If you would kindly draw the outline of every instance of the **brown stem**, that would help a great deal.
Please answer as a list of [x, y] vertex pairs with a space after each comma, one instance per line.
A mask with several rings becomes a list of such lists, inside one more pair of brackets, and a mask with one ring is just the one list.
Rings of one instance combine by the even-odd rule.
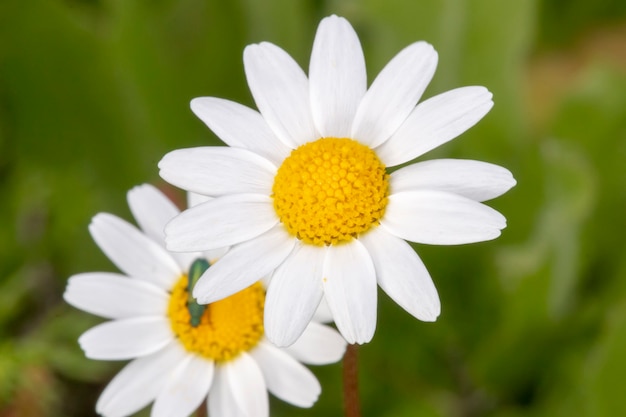
[[361, 417], [360, 409], [358, 387], [358, 345], [354, 344], [349, 344], [345, 353], [343, 361], [343, 379], [344, 399], [345, 417]]

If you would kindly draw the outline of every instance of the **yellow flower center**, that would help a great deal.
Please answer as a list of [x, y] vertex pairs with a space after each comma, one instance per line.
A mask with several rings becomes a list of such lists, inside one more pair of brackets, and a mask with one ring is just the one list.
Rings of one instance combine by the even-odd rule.
[[262, 284], [259, 282], [237, 293], [222, 300], [209, 304], [201, 317], [200, 324], [194, 328], [190, 323], [190, 314], [187, 307], [188, 293], [188, 280], [187, 275], [183, 275], [172, 290], [168, 308], [168, 314], [173, 331], [187, 350], [219, 362], [229, 361], [242, 352], [251, 350], [259, 341], [263, 335], [263, 317], [265, 294]]
[[274, 208], [280, 220], [289, 232], [306, 243], [317, 245], [327, 245], [348, 242], [377, 224], [384, 213], [388, 198], [388, 176], [384, 166], [373, 151], [368, 147], [348, 138], [335, 138], [327, 137], [305, 144], [292, 151], [279, 168], [274, 180], [273, 188]]

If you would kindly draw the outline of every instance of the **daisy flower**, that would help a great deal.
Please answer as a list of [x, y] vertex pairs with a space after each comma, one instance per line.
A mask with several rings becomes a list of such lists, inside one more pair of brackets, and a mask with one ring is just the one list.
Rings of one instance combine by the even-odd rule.
[[261, 282], [252, 282], [236, 293], [206, 306], [200, 306], [189, 298], [189, 276], [195, 276], [225, 251], [221, 250], [205, 253], [172, 254], [164, 248], [163, 226], [180, 211], [153, 186], [143, 185], [128, 192], [128, 200], [132, 212], [142, 230], [113, 215], [101, 213], [95, 216], [89, 229], [97, 245], [125, 275], [102, 272], [83, 273], [70, 277], [64, 296], [68, 303], [85, 311], [112, 320], [91, 328], [78, 339], [88, 358], [103, 360], [133, 360], [122, 369], [107, 386], [97, 402], [96, 411], [106, 417], [129, 416], [154, 401], [151, 416], [188, 416], [206, 400], [210, 416], [269, 416], [268, 391], [283, 400], [300, 407], [310, 407], [319, 396], [320, 386], [314, 375], [300, 363], [325, 364], [340, 361], [345, 349], [345, 341], [333, 328], [312, 321], [298, 341], [287, 349], [276, 348], [264, 337], [263, 318], [265, 291]]
[[376, 327], [377, 284], [404, 309], [422, 321], [434, 321], [440, 313], [440, 302], [434, 285], [422, 261], [406, 241], [438, 245], [454, 245], [490, 240], [499, 236], [507, 221], [500, 213], [481, 203], [505, 193], [516, 183], [509, 171], [501, 167], [473, 160], [442, 159], [415, 163], [390, 173], [387, 168], [403, 164], [452, 139], [478, 122], [493, 107], [492, 95], [485, 87], [475, 86], [454, 89], [417, 104], [434, 73], [438, 54], [427, 42], [415, 42], [396, 54], [367, 89], [365, 61], [358, 37], [348, 21], [335, 15], [321, 20], [314, 42], [308, 76], [286, 52], [271, 43], [248, 45], [244, 52], [245, 75], [259, 112], [233, 102], [209, 96], [192, 100], [191, 110], [230, 147], [203, 147], [171, 151], [159, 163], [161, 177], [180, 188], [216, 198], [183, 212], [166, 226], [167, 246], [172, 251], [194, 251], [234, 245], [233, 249], [201, 278], [192, 293], [200, 303], [210, 303], [241, 290], [265, 274], [271, 274], [266, 300], [265, 329], [269, 339], [282, 347], [293, 343], [307, 326], [324, 295], [340, 332], [350, 344], [370, 342]]

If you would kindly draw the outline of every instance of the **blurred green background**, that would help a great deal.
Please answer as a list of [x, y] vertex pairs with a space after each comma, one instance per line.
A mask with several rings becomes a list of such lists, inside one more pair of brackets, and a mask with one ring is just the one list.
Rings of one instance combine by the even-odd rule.
[[[626, 2], [619, 0], [370, 0], [360, 1], [228, 0], [1, 0], [0, 5], [0, 416], [90, 416], [100, 391], [123, 364], [85, 360], [75, 339], [99, 319], [65, 305], [61, 297], [68, 276], [82, 271], [115, 270], [91, 240], [86, 228], [92, 215], [103, 210], [130, 219], [124, 193], [143, 181], [162, 186], [155, 164], [170, 149], [220, 143], [189, 110], [190, 98], [209, 95], [227, 98], [253, 106], [243, 73], [242, 52], [246, 44], [268, 40], [285, 48], [305, 69], [318, 20], [332, 12], [347, 17], [361, 36], [371, 80], [395, 53], [414, 40], [427, 39], [439, 51], [439, 67], [426, 97], [463, 85], [486, 85], [494, 94], [495, 108], [474, 129], [424, 157], [452, 157], [484, 160], [510, 168], [519, 183], [510, 193], [490, 203], [507, 217], [509, 226], [497, 241], [448, 248], [416, 245], [439, 290], [444, 312], [434, 325], [416, 321], [381, 293], [378, 328], [373, 342], [360, 348], [360, 385], [363, 416], [471, 417], [476, 416], [626, 416], [626, 317]], [[272, 399], [272, 416], [341, 416], [340, 365], [313, 368], [322, 382], [323, 394], [312, 410], [301, 410]]]

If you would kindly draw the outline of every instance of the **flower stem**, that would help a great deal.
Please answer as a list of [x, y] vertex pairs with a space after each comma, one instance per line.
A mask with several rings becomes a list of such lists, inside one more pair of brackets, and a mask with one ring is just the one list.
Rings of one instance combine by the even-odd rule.
[[361, 417], [359, 400], [358, 385], [358, 345], [354, 344], [349, 344], [345, 353], [343, 361], [343, 379], [344, 399], [345, 417]]

